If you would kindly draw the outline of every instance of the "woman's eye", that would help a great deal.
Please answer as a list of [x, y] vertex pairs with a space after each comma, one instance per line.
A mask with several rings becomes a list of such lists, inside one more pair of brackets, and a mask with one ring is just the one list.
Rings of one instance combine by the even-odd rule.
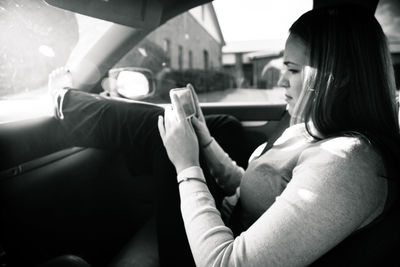
[[293, 74], [299, 73], [300, 71], [301, 70], [293, 69], [289, 69], [289, 73], [290, 72]]

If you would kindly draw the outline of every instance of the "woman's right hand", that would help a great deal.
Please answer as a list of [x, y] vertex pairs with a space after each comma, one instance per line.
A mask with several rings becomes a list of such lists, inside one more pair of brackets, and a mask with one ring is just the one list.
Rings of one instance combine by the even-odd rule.
[[194, 99], [196, 112], [196, 116], [191, 118], [192, 124], [196, 133], [199, 143], [200, 147], [204, 147], [208, 145], [212, 140], [212, 138], [206, 124], [205, 119], [199, 104], [198, 98], [193, 86], [189, 83], [187, 86], [192, 92], [192, 94]]

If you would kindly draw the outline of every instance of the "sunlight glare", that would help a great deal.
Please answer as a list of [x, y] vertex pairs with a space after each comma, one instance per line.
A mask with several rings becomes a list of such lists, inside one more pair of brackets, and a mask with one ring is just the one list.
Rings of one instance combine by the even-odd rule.
[[0, 123], [6, 123], [12, 121], [24, 120], [29, 119], [41, 117], [49, 117], [53, 116], [53, 106], [52, 101], [50, 95], [46, 94], [42, 96], [34, 99], [22, 99], [8, 100], [0, 101]]
[[46, 45], [40, 45], [38, 49], [39, 52], [43, 55], [47, 57], [53, 58], [55, 55], [55, 54], [54, 50], [50, 47]]
[[345, 155], [344, 150], [338, 148], [348, 147], [348, 143], [349, 141], [352, 142], [352, 140], [350, 140], [347, 138], [340, 137], [342, 138], [337, 138], [333, 140], [328, 141], [321, 144], [321, 148], [327, 151], [332, 154], [341, 158], [346, 158], [346, 153]]
[[244, 2], [240, 0], [216, 0], [213, 3], [226, 42], [236, 41], [251, 40], [278, 39], [286, 39], [290, 25], [302, 14], [312, 8], [312, 0], [304, 0], [300, 1], [286, 0], [275, 1], [269, 0], [248, 0]]
[[298, 188], [298, 194], [300, 198], [306, 201], [312, 202], [311, 201], [315, 200], [316, 196], [317, 195], [309, 190], [300, 188], [299, 190]]

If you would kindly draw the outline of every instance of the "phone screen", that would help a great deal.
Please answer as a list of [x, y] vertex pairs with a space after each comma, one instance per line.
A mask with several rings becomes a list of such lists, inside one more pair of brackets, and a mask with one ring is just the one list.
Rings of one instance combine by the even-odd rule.
[[196, 110], [195, 108], [193, 96], [191, 90], [188, 88], [178, 88], [174, 89], [171, 89], [170, 94], [171, 100], [172, 98], [172, 94], [176, 94], [178, 97], [183, 108], [185, 112], [186, 117], [188, 117], [196, 115]]

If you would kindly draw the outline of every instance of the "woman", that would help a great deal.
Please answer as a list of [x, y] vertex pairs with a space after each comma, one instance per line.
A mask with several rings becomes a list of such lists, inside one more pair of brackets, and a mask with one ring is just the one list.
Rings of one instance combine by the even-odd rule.
[[[291, 126], [286, 130], [269, 151], [252, 161], [245, 171], [233, 163], [209, 134], [199, 107], [199, 118], [185, 119], [178, 98], [172, 98], [177, 110], [166, 109], [164, 116], [159, 117], [158, 128], [169, 157], [176, 169], [181, 201], [181, 211], [194, 260], [198, 266], [278, 266], [306, 265], [313, 262], [353, 233], [371, 224], [379, 217], [387, 203], [390, 181], [398, 176], [398, 166], [400, 142], [395, 103], [395, 89], [393, 71], [385, 37], [380, 26], [373, 15], [359, 7], [344, 7], [315, 9], [304, 14], [291, 26], [284, 53], [285, 70], [279, 82], [286, 90], [286, 99], [291, 117]], [[227, 196], [234, 194], [239, 200], [232, 215], [223, 218], [216, 207], [199, 163], [199, 151], [205, 155], [208, 167]]]

